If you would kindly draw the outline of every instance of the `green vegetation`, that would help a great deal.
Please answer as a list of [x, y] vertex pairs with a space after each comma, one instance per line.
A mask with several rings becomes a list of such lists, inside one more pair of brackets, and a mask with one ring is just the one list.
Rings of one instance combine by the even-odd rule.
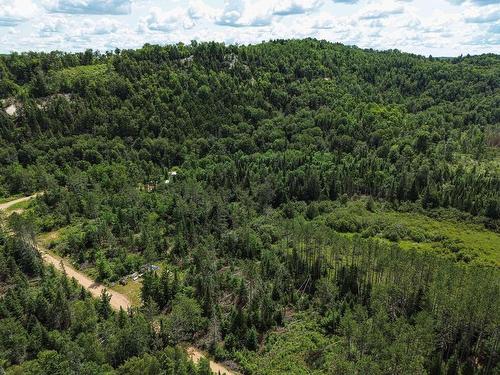
[[[206, 373], [206, 361], [195, 371], [178, 347], [186, 343], [197, 346], [248, 374], [492, 374], [500, 372], [500, 289], [500, 57], [496, 55], [435, 59], [391, 51], [375, 52], [309, 39], [236, 46], [208, 43], [159, 47], [146, 44], [142, 49], [110, 52], [9, 54], [0, 57], [1, 78], [0, 98], [18, 97], [20, 109], [13, 117], [0, 111], [0, 197], [44, 191], [23, 215], [9, 218], [13, 235], [0, 235], [0, 332], [16, 332], [0, 343], [0, 366], [8, 373], [57, 373], [49, 366], [62, 365], [61, 373]], [[42, 266], [32, 247], [35, 233], [51, 248], [100, 281], [126, 292], [141, 304], [127, 312], [112, 313], [105, 297], [94, 302], [67, 279]], [[95, 309], [90, 323], [71, 312], [84, 308]], [[141, 284], [124, 280], [134, 273], [142, 274]]]
[[0, 204], [9, 202], [22, 197], [23, 196], [19, 194], [19, 195], [12, 196], [0, 198]]
[[46, 94], [53, 92], [71, 92], [71, 89], [77, 85], [86, 84], [84, 85], [93, 84], [99, 84], [104, 80], [113, 79], [113, 75], [111, 72], [109, 67], [105, 64], [98, 64], [94, 65], [88, 65], [64, 68], [64, 69], [55, 71], [46, 78], [48, 88]]
[[[0, 232], [0, 281], [1, 285], [0, 316], [0, 368], [6, 368], [8, 374], [145, 374], [207, 374], [207, 364], [202, 361], [197, 367], [190, 361], [182, 348], [178, 346], [170, 346], [173, 341], [153, 330], [144, 313], [139, 310], [127, 313], [121, 309], [118, 313], [112, 312], [107, 293], [103, 293], [99, 300], [92, 299], [87, 291], [77, 285], [76, 280], [69, 280], [65, 274], [57, 274], [52, 267], [44, 267], [38, 254], [33, 245], [33, 233], [29, 232], [27, 223], [20, 218], [11, 223], [15, 234], [9, 237]], [[184, 300], [188, 297], [179, 296], [179, 302], [174, 301], [171, 316], [180, 308], [180, 315], [187, 308], [191, 310], [196, 307], [196, 301], [188, 300], [190, 305], [186, 306]], [[192, 321], [182, 321], [176, 320], [176, 329], [192, 329]]]
[[142, 285], [140, 281], [129, 281], [124, 285], [117, 284], [111, 287], [114, 290], [124, 295], [129, 299], [133, 306], [140, 306], [142, 301], [141, 300], [141, 287]]
[[[414, 249], [438, 253], [455, 260], [468, 263], [500, 266], [500, 234], [486, 229], [482, 224], [474, 222], [470, 216], [462, 215], [454, 210], [438, 210], [426, 212], [418, 208], [400, 207], [400, 211], [395, 211], [383, 205], [372, 203], [371, 209], [368, 209], [369, 200], [362, 199], [355, 201], [350, 201], [346, 204], [327, 208], [328, 212], [315, 217], [314, 221], [328, 226], [339, 232], [348, 234], [357, 233], [366, 238], [375, 237], [398, 243], [403, 249]], [[456, 220], [461, 216], [463, 220]]]
[[101, 78], [106, 74], [107, 68], [106, 64], [97, 64], [95, 65], [86, 65], [66, 68], [59, 70], [54, 71], [54, 76], [50, 78], [56, 81], [69, 81], [68, 84], [73, 85], [79, 80], [85, 79], [92, 80], [97, 80]]
[[9, 212], [27, 209], [30, 205], [30, 202], [28, 201], [23, 201], [16, 203], [7, 208], [7, 210], [5, 211]]

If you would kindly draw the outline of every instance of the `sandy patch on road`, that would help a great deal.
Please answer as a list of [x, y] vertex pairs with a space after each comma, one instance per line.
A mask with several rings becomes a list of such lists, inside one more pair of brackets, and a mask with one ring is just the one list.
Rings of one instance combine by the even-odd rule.
[[[190, 346], [190, 347], [186, 348], [186, 351], [190, 359], [196, 364], [198, 364], [201, 359], [202, 358], [206, 358], [206, 356], [203, 352], [196, 348]], [[210, 361], [210, 367], [212, 371], [216, 374], [219, 374], [224, 375], [222, 374], [231, 375], [235, 375], [239, 374], [229, 369], [222, 365], [212, 361]]]

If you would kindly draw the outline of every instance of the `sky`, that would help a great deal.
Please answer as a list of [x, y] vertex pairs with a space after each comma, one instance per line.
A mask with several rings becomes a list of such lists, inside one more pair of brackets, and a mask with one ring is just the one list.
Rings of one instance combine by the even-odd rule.
[[463, 54], [500, 53], [500, 0], [252, 0], [25, 0], [0, 0], [0, 54], [15, 51], [82, 51], [89, 48], [102, 51], [140, 47], [146, 43], [156, 44], [187, 43], [193, 40], [202, 41], [217, 41], [229, 44], [242, 44], [257, 43], [268, 40], [310, 37], [380, 50], [393, 49], [425, 55], [442, 56], [457, 56]]

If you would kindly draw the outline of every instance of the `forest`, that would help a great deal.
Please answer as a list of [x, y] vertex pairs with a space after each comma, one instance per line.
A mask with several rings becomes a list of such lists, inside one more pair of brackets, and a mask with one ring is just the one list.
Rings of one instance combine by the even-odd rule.
[[[500, 56], [493, 54], [447, 58], [426, 57], [399, 52], [366, 50], [313, 39], [271, 41], [253, 45], [227, 45], [211, 42], [160, 46], [147, 44], [136, 50], [0, 54], [0, 203], [37, 193], [35, 198], [3, 216], [0, 232], [0, 374], [211, 374], [208, 360], [192, 363], [183, 348], [193, 344], [239, 374], [495, 374], [500, 372]], [[134, 306], [128, 310], [112, 310], [107, 292], [95, 299], [74, 280], [43, 262], [36, 244], [65, 259], [97, 281], [129, 295]]]

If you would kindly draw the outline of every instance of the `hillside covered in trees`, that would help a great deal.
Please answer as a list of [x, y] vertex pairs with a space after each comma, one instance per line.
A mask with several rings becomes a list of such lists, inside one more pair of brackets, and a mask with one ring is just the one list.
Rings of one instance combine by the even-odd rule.
[[[490, 374], [500, 371], [500, 58], [494, 54], [443, 59], [427, 58], [394, 51], [379, 52], [308, 39], [237, 46], [209, 43], [163, 46], [146, 45], [140, 49], [109, 52], [9, 54], [0, 56], [0, 201], [13, 196], [42, 192], [23, 213], [10, 215], [0, 234], [0, 368], [11, 374], [204, 374], [209, 372], [206, 361], [195, 367], [181, 348], [186, 342], [206, 349], [214, 358], [245, 374]], [[110, 288], [136, 285], [126, 281], [129, 275], [143, 271], [135, 309], [113, 313], [106, 295], [95, 301], [72, 281], [43, 264], [33, 245], [37, 238], [48, 238], [46, 246]]]

